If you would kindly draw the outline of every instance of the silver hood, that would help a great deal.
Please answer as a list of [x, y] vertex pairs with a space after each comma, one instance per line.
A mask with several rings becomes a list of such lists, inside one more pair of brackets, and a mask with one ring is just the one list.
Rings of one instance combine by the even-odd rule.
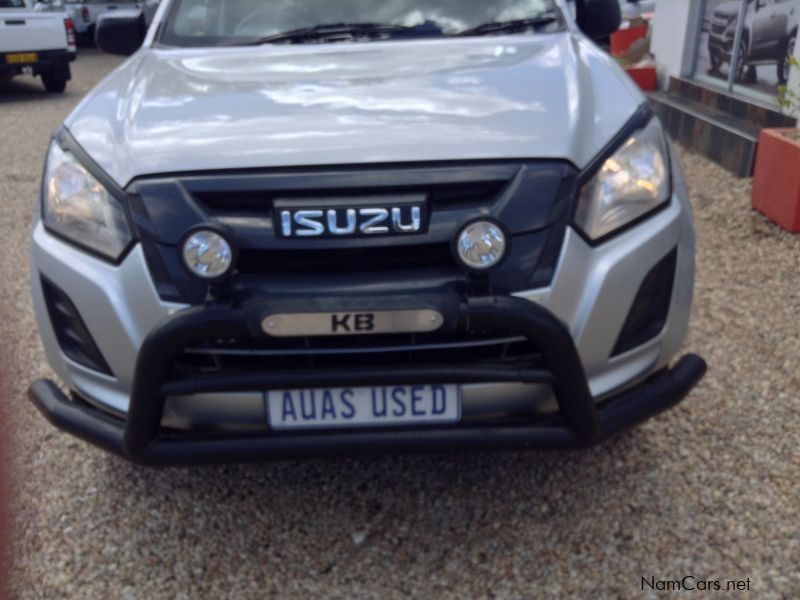
[[137, 176], [169, 172], [316, 165], [511, 158], [565, 158], [582, 168], [603, 148], [645, 100], [612, 60], [577, 34], [561, 34], [347, 44], [200, 49], [143, 49], [111, 74], [78, 107], [66, 122], [74, 137], [121, 186]]

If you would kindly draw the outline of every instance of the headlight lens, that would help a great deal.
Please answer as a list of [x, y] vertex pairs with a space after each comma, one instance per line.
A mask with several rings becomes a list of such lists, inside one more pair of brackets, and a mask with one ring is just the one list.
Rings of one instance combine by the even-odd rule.
[[70, 153], [61, 149], [54, 141], [48, 154], [44, 183], [42, 220], [48, 229], [113, 260], [117, 259], [132, 240], [123, 205]]
[[460, 233], [457, 239], [456, 246], [458, 255], [463, 264], [469, 268], [480, 271], [488, 269], [498, 264], [503, 258], [507, 249], [506, 237], [502, 229], [495, 222], [480, 220], [467, 225]]
[[657, 119], [652, 119], [648, 125], [630, 137], [614, 155], [607, 159], [598, 172], [582, 189], [575, 217], [576, 224], [593, 240], [601, 238], [658, 207], [668, 200], [670, 185], [666, 143], [662, 129]]
[[182, 248], [182, 253], [185, 264], [194, 275], [204, 279], [213, 279], [222, 277], [229, 272], [233, 264], [233, 250], [226, 238], [213, 230], [198, 230], [191, 234], [184, 242]]

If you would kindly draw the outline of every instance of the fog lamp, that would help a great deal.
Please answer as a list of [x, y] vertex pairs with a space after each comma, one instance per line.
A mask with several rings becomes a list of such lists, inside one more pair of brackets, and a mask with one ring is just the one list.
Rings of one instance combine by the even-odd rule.
[[200, 229], [193, 232], [186, 237], [182, 245], [182, 254], [184, 262], [191, 273], [203, 279], [217, 279], [227, 274], [233, 266], [234, 258], [232, 246], [224, 236], [218, 232], [208, 229]]
[[498, 223], [486, 220], [478, 220], [468, 224], [461, 231], [456, 240], [456, 249], [458, 257], [465, 266], [473, 270], [484, 271], [500, 263], [504, 257], [508, 246], [506, 235]]

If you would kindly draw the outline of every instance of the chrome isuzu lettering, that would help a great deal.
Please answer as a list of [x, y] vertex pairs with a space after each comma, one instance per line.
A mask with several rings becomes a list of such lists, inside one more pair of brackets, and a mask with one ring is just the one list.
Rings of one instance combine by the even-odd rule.
[[359, 235], [370, 236], [379, 235], [420, 233], [423, 229], [423, 207], [419, 205], [409, 206], [351, 208], [280, 210], [280, 233], [282, 237], [341, 237]]

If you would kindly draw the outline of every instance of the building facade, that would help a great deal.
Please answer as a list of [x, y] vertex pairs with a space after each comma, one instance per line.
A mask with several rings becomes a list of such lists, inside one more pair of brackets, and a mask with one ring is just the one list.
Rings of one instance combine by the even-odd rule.
[[800, 0], [657, 0], [651, 43], [651, 50], [656, 60], [661, 88], [668, 89], [670, 78], [684, 78], [766, 107], [776, 109], [775, 97], [781, 84], [787, 84], [793, 89], [800, 90], [800, 71], [790, 68], [786, 56], [791, 55], [798, 56], [800, 45], [795, 43], [800, 22]]

